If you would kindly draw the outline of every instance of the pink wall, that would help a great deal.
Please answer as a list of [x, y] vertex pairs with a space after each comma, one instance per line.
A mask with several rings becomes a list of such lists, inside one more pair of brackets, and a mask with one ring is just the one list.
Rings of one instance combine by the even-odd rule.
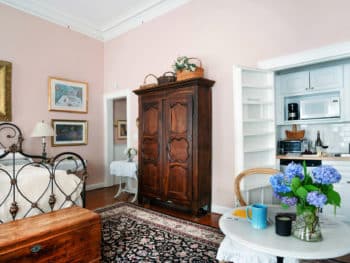
[[[218, 205], [232, 206], [233, 194], [233, 130], [233, 112], [232, 65], [237, 64], [249, 66], [255, 65], [258, 61], [278, 56], [335, 43], [350, 40], [349, 15], [350, 3], [346, 0], [329, 1], [325, 0], [310, 0], [306, 1], [298, 0], [223, 0], [219, 1], [205, 0], [194, 0], [189, 3], [167, 14], [141, 26], [115, 39], [105, 43], [104, 66], [105, 93], [113, 92], [116, 88], [132, 90], [138, 88], [146, 74], [151, 73], [159, 75], [170, 69], [173, 60], [179, 55], [185, 55], [198, 57], [202, 59], [207, 77], [216, 81], [213, 92], [213, 203]], [[133, 95], [132, 102], [132, 119], [137, 117], [137, 98]], [[137, 132], [133, 126], [132, 134]], [[138, 145], [134, 139], [133, 144]]]
[[[81, 119], [88, 120], [89, 142], [87, 146], [62, 147], [51, 148], [49, 143], [48, 155], [55, 154], [64, 151], [73, 151], [78, 153], [88, 160], [89, 177], [88, 183], [97, 183], [103, 181], [103, 129], [102, 97], [103, 89], [103, 43], [67, 29], [26, 14], [4, 5], [0, 4], [0, 60], [6, 60], [13, 63], [12, 86], [12, 100], [13, 122], [21, 128], [25, 136], [24, 151], [40, 153], [41, 138], [29, 138], [30, 134], [36, 122], [42, 120], [48, 123], [53, 119]], [[78, 114], [48, 111], [48, 76], [54, 76], [88, 82], [89, 88], [89, 105], [88, 114]]]

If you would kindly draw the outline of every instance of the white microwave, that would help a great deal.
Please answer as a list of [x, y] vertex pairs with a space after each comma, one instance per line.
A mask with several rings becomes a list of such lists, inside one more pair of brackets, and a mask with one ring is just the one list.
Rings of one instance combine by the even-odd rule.
[[304, 120], [307, 119], [330, 118], [335, 118], [340, 117], [340, 98], [335, 96], [331, 97], [326, 97], [322, 98], [318, 97], [313, 98], [303, 99], [300, 102], [300, 119]]

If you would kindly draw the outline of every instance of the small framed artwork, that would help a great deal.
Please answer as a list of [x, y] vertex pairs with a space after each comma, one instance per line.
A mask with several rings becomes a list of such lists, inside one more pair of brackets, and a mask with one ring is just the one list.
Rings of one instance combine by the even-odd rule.
[[126, 120], [118, 120], [117, 123], [117, 139], [121, 140], [122, 139], [127, 139], [127, 124]]
[[85, 145], [88, 143], [88, 125], [86, 120], [61, 120], [53, 119], [52, 124], [54, 131], [56, 135], [52, 137], [52, 146], [64, 146]]
[[60, 111], [80, 113], [88, 113], [88, 84], [84, 82], [81, 82], [52, 77], [49, 77], [49, 111]]

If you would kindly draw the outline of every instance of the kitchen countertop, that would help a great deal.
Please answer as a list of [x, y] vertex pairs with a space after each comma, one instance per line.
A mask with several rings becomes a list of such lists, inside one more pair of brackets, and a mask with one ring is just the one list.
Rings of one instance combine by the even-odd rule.
[[308, 155], [299, 155], [294, 156], [290, 155], [277, 155], [276, 157], [277, 159], [281, 159], [302, 160], [316, 160], [341, 161], [350, 161], [350, 157], [344, 157], [326, 156]]

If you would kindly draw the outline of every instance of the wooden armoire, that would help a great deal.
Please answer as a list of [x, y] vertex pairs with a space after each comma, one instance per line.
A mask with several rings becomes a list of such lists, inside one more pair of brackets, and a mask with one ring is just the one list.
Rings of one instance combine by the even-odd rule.
[[215, 82], [204, 78], [192, 79], [165, 84], [150, 88], [136, 90], [134, 91], [139, 97], [139, 169], [138, 173], [139, 179], [139, 202], [155, 200], [165, 203], [172, 207], [190, 211], [194, 214], [198, 214], [201, 210], [211, 211], [211, 129], [212, 103], [211, 88]]

